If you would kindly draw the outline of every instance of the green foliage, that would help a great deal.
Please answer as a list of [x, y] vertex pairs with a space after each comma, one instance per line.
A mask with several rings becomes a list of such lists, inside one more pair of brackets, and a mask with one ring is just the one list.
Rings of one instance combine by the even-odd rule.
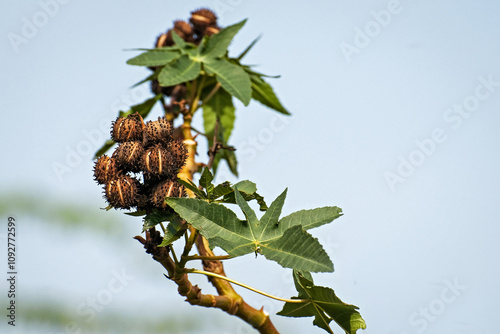
[[287, 115], [291, 115], [290, 114], [281, 103], [270, 85], [262, 79], [262, 77], [255, 74], [250, 74], [252, 93], [252, 98], [266, 106], [279, 112]]
[[[239, 256], [251, 253], [261, 254], [270, 260], [274, 260], [284, 267], [317, 272], [333, 272], [333, 264], [318, 240], [305, 231], [299, 223], [288, 229], [282, 228], [279, 222], [279, 218], [286, 194], [286, 190], [273, 202], [260, 221], [241, 194], [237, 186], [234, 192], [236, 202], [245, 215], [246, 220], [241, 221], [234, 212], [224, 206], [199, 199], [185, 198], [168, 198], [166, 201], [180, 216], [197, 229], [208, 239], [211, 245], [220, 247], [233, 257]], [[303, 215], [305, 221], [313, 220], [307, 215]], [[206, 184], [206, 180], [199, 181]]]
[[[251, 71], [249, 66], [239, 64], [241, 60], [257, 42], [259, 38], [255, 39], [237, 58], [230, 58], [227, 49], [234, 37], [247, 21], [243, 21], [222, 29], [219, 33], [210, 36], [206, 36], [198, 46], [192, 43], [186, 42], [173, 31], [172, 35], [175, 45], [161, 48], [147, 49], [142, 53], [128, 60], [127, 64], [154, 68], [155, 72], [136, 85], [157, 79], [162, 87], [174, 86], [178, 84], [187, 83], [188, 88], [198, 89], [190, 82], [205, 82], [201, 88], [200, 104], [203, 108], [203, 115], [206, 135], [211, 148], [212, 144], [215, 120], [219, 118], [221, 136], [217, 138], [227, 148], [234, 125], [235, 117], [235, 109], [232, 98], [237, 98], [246, 106], [253, 99], [274, 110], [288, 115], [289, 113], [279, 100], [270, 85], [262, 79], [266, 75]], [[215, 159], [213, 166], [215, 172], [221, 160], [225, 160], [232, 174], [238, 176], [236, 155], [233, 151], [221, 149]], [[109, 142], [98, 151], [97, 157], [111, 147]], [[145, 118], [151, 109], [144, 108], [140, 114]], [[215, 95], [208, 97], [208, 93], [215, 89]], [[219, 84], [221, 88], [217, 88], [215, 84]], [[153, 103], [148, 100], [144, 104]], [[160, 93], [159, 99], [163, 99]]]
[[206, 134], [209, 141], [209, 146], [213, 145], [213, 138], [216, 119], [219, 119], [221, 128], [219, 132], [222, 134], [222, 139], [223, 143], [227, 143], [234, 127], [235, 115], [235, 108], [232, 101], [232, 96], [223, 89], [219, 89], [210, 100], [203, 105], [203, 113], [205, 134]]
[[358, 329], [366, 329], [366, 325], [363, 319], [357, 310], [356, 306], [343, 303], [335, 294], [333, 289], [314, 285], [312, 277], [310, 273], [293, 270], [293, 276], [298, 296], [291, 299], [304, 299], [305, 303], [296, 303], [286, 302], [283, 308], [278, 314], [279, 315], [290, 317], [306, 317], [315, 316], [313, 324], [323, 329], [329, 333], [334, 333], [328, 324], [333, 320], [348, 334], [355, 334]]
[[[120, 111], [119, 117], [138, 112], [145, 119], [160, 100], [168, 121], [173, 121], [178, 115], [183, 115], [183, 134], [186, 141], [194, 142], [184, 130], [189, 128], [192, 118], [198, 110], [202, 109], [204, 133], [213, 158], [201, 172], [198, 185], [189, 179], [178, 181], [197, 198], [166, 197], [164, 202], [170, 207], [164, 210], [153, 210], [147, 207], [128, 215], [144, 218], [143, 231], [160, 227], [163, 232], [163, 240], [159, 247], [169, 246], [184, 235], [187, 242], [179, 262], [174, 256], [176, 267], [172, 274], [194, 273], [194, 269], [184, 268], [187, 261], [202, 258], [188, 255], [199, 233], [207, 239], [212, 248], [218, 246], [228, 254], [230, 258], [249, 254], [262, 255], [286, 268], [292, 268], [298, 296], [286, 302], [280, 315], [292, 317], [314, 317], [313, 324], [331, 333], [330, 323], [333, 319], [347, 334], [355, 334], [358, 329], [366, 329], [365, 324], [355, 306], [343, 303], [330, 288], [314, 285], [310, 272], [333, 272], [333, 263], [320, 242], [307, 231], [331, 222], [342, 215], [342, 210], [335, 206], [298, 211], [280, 218], [287, 193], [286, 189], [268, 206], [252, 181], [244, 180], [232, 185], [229, 181], [213, 184], [214, 176], [221, 161], [225, 159], [231, 172], [238, 177], [238, 163], [234, 149], [229, 144], [235, 126], [236, 112], [233, 98], [239, 99], [246, 106], [253, 100], [279, 113], [290, 115], [266, 79], [274, 77], [254, 71], [252, 67], [241, 63], [242, 59], [256, 44], [260, 36], [254, 40], [235, 58], [229, 56], [228, 48], [235, 36], [247, 21], [243, 20], [216, 33], [196, 40], [197, 45], [190, 42], [195, 39], [184, 39], [171, 29], [171, 46], [141, 50], [144, 51], [126, 62], [130, 65], [147, 67], [154, 72], [134, 86], [152, 81], [155, 96], [133, 106], [126, 112]], [[96, 153], [95, 158], [103, 154], [116, 143], [109, 139]], [[259, 219], [249, 203], [255, 200], [263, 214]], [[240, 220], [229, 204], [236, 204], [245, 218]]]
[[243, 26], [246, 22], [246, 19], [238, 23], [227, 27], [223, 29], [218, 33], [208, 38], [206, 44], [203, 48], [201, 55], [206, 59], [213, 59], [220, 58], [226, 55], [228, 46], [231, 42], [236, 34]]
[[208, 62], [204, 63], [204, 67], [208, 74], [214, 74], [217, 80], [225, 90], [235, 97], [239, 99], [245, 106], [249, 104], [252, 94], [250, 77], [244, 70], [242, 67], [234, 64], [225, 59], [212, 59]]
[[184, 55], [167, 64], [162, 68], [158, 76], [158, 78], [160, 85], [165, 87], [169, 86], [173, 86], [188, 81], [196, 79], [199, 75], [201, 70], [201, 66], [199, 62], [197, 62], [192, 59], [187, 55]]
[[155, 49], [147, 51], [135, 57], [128, 60], [127, 64], [131, 65], [142, 66], [160, 66], [165, 65], [178, 58], [182, 55], [178, 50], [167, 49], [165, 48], [158, 48], [160, 49]]

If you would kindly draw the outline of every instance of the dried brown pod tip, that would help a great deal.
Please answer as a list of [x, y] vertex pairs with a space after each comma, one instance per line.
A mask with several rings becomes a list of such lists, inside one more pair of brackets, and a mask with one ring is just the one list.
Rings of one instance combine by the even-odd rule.
[[94, 177], [95, 181], [99, 184], [104, 184], [110, 180], [118, 176], [119, 172], [118, 168], [117, 168], [115, 159], [112, 158], [106, 155], [103, 155], [97, 159], [94, 166]]
[[113, 156], [115, 157], [118, 166], [125, 171], [136, 172], [140, 172], [142, 164], [141, 162], [144, 154], [144, 149], [141, 141], [130, 141], [119, 144], [115, 151]]
[[166, 208], [165, 199], [168, 197], [182, 197], [186, 196], [184, 189], [184, 186], [180, 185], [176, 180], [164, 180], [156, 185], [152, 190], [151, 197], [151, 201], [152, 205], [158, 208]]
[[136, 140], [141, 140], [143, 135], [143, 131], [144, 125], [142, 118], [137, 112], [126, 117], [120, 117], [112, 123], [111, 136], [114, 141], [119, 143], [122, 142]]
[[130, 209], [131, 207], [135, 207], [137, 204], [137, 196], [139, 192], [139, 182], [135, 179], [131, 177], [127, 176], [121, 176], [106, 183], [104, 190], [105, 198], [110, 205], [116, 208]]
[[190, 22], [196, 27], [194, 28], [201, 27], [205, 27], [215, 25], [217, 20], [217, 17], [214, 12], [208, 9], [204, 8], [191, 12]]
[[168, 143], [172, 138], [172, 134], [173, 130], [172, 128], [172, 124], [164, 118], [159, 117], [157, 121], [150, 121], [146, 123], [144, 131], [144, 144], [156, 143], [161, 142]]

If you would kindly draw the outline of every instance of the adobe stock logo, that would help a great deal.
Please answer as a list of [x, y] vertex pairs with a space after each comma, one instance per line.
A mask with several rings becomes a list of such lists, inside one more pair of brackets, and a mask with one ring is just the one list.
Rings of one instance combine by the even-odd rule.
[[424, 333], [432, 323], [438, 320], [438, 318], [448, 310], [452, 304], [456, 302], [457, 300], [467, 288], [459, 282], [456, 277], [453, 281], [446, 279], [443, 281], [444, 287], [441, 291], [438, 297], [434, 298], [423, 306], [419, 307], [418, 311], [411, 313], [408, 318], [409, 323], [414, 330], [399, 332], [398, 334]]
[[7, 37], [11, 46], [15, 53], [19, 53], [19, 49], [20, 45], [29, 43], [27, 42], [37, 36], [38, 32], [49, 23], [50, 19], [55, 17], [60, 12], [60, 5], [68, 4], [71, 0], [45, 0], [37, 2], [41, 9], [33, 14], [30, 19], [26, 17], [22, 17], [22, 24], [20, 34], [8, 32]]
[[[430, 132], [430, 136], [422, 139], [416, 139], [414, 142], [416, 148], [407, 154], [398, 156], [399, 163], [394, 171], [386, 171], [384, 175], [385, 181], [393, 193], [396, 189], [397, 185], [403, 183], [416, 172], [417, 168], [421, 166], [437, 151], [439, 146], [448, 140], [448, 134], [444, 127], [437, 127]], [[463, 122], [467, 119], [480, 107], [481, 103], [490, 98], [500, 85], [500, 82], [494, 80], [492, 74], [487, 77], [481, 76], [478, 77], [478, 82], [472, 94], [465, 97], [461, 103], [457, 103], [445, 110], [442, 116], [444, 122], [450, 125], [452, 130], [457, 130], [462, 126]]]
[[373, 10], [369, 12], [373, 19], [367, 22], [362, 29], [358, 26], [354, 27], [355, 36], [351, 45], [345, 41], [340, 44], [340, 48], [347, 62], [351, 63], [353, 55], [361, 53], [361, 51], [370, 45], [373, 39], [379, 36], [384, 28], [386, 28], [392, 21], [393, 16], [398, 15], [404, 10], [399, 0], [390, 0], [387, 5], [387, 8], [376, 11]]

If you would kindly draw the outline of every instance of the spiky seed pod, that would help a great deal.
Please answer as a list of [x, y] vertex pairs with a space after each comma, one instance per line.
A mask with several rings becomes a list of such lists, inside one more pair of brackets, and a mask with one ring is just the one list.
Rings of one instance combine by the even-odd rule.
[[114, 155], [116, 162], [119, 167], [125, 171], [136, 172], [140, 172], [142, 165], [141, 161], [144, 154], [144, 150], [142, 142], [136, 141], [122, 142], [115, 150]]
[[218, 33], [221, 29], [220, 27], [214, 26], [208, 26], [210, 27], [206, 27], [204, 31], [204, 35], [209, 36], [211, 36]]
[[142, 139], [143, 133], [144, 124], [141, 116], [137, 113], [130, 115], [126, 117], [119, 117], [112, 125], [111, 136], [114, 141], [119, 143], [127, 141], [140, 140]]
[[172, 153], [173, 161], [172, 165], [176, 172], [185, 165], [185, 160], [186, 162], [188, 152], [185, 146], [184, 145], [182, 140], [172, 140], [172, 141], [169, 145], [169, 149]]
[[204, 28], [208, 26], [215, 25], [217, 20], [217, 17], [214, 12], [208, 9], [204, 8], [191, 12], [191, 14], [190, 21], [196, 29], [199, 28]]
[[131, 177], [127, 176], [121, 176], [110, 181], [105, 184], [104, 190], [105, 198], [110, 205], [116, 208], [130, 209], [131, 207], [135, 207], [137, 204], [137, 196], [139, 192], [139, 182], [135, 179]]
[[156, 48], [159, 48], [167, 46], [167, 34], [165, 33], [163, 33], [159, 35], [156, 40], [155, 45]]
[[151, 90], [153, 94], [157, 95], [161, 93], [166, 96], [170, 96], [172, 94], [173, 88], [176, 86], [161, 87], [159, 84], [158, 80], [152, 80], [151, 83]]
[[156, 144], [145, 151], [142, 162], [143, 166], [141, 170], [149, 175], [147, 176], [156, 177], [164, 177], [169, 178], [175, 175], [174, 160], [173, 154], [169, 150], [165, 148], [160, 144]]
[[96, 160], [94, 167], [94, 177], [95, 181], [99, 184], [104, 184], [110, 180], [118, 176], [119, 172], [116, 163], [115, 159], [106, 155], [103, 155]]
[[143, 139], [145, 146], [152, 143], [156, 143], [160, 142], [167, 143], [172, 139], [172, 124], [164, 118], [159, 117], [157, 121], [150, 121], [146, 123], [144, 131], [144, 135]]
[[180, 20], [174, 22], [174, 28], [173, 28], [176, 33], [187, 42], [191, 42], [192, 40], [193, 30], [192, 26], [188, 23], [184, 21]]
[[168, 197], [185, 197], [185, 191], [183, 186], [179, 184], [176, 180], [164, 180], [157, 184], [152, 190], [150, 200], [152, 205], [157, 208], [166, 208], [165, 199]]

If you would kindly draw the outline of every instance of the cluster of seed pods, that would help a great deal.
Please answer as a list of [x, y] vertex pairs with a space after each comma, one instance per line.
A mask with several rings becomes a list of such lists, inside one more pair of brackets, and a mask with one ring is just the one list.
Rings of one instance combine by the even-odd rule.
[[[218, 33], [221, 29], [217, 24], [217, 17], [214, 12], [208, 9], [203, 8], [191, 12], [191, 17], [189, 18], [189, 22], [181, 20], [174, 21], [173, 28], [167, 30], [167, 32], [161, 34], [156, 38], [155, 47], [158, 48], [169, 46], [173, 46], [175, 44], [172, 36], [173, 31], [185, 41], [193, 43], [197, 45], [201, 42], [204, 36], [210, 36]], [[166, 96], [172, 96], [176, 100], [180, 100], [185, 97], [185, 85], [181, 84], [175, 86], [161, 87], [156, 79], [151, 81], [151, 90], [155, 95], [160, 93], [160, 92]], [[149, 68], [154, 71], [156, 67]]]
[[[165, 198], [170, 197], [180, 197], [185, 196], [184, 188], [177, 180], [177, 173], [185, 163], [187, 151], [181, 140], [177, 140], [172, 137], [173, 131], [171, 123], [163, 118], [145, 123], [139, 114], [135, 113], [126, 117], [119, 117], [113, 124], [111, 130], [111, 138], [119, 144], [111, 156], [103, 155], [95, 162], [94, 175], [96, 182], [104, 186], [104, 197], [110, 205], [116, 208], [145, 210], [154, 208], [159, 209], [166, 209]], [[142, 176], [142, 182], [138, 179]]]

